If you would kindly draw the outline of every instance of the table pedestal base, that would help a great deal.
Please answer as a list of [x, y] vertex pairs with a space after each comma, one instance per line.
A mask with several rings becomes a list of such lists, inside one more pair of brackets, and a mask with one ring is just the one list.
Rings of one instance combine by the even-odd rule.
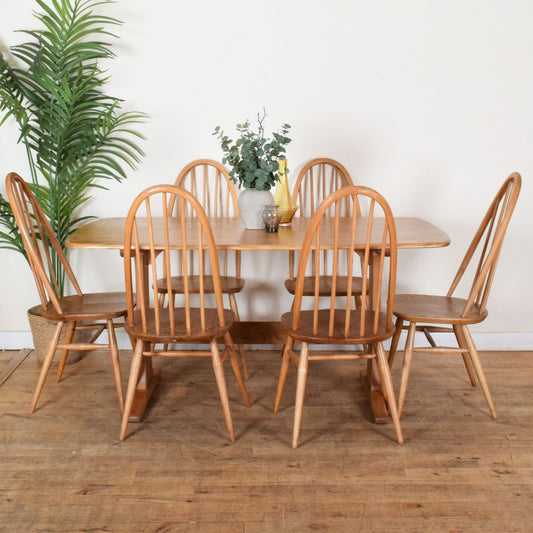
[[144, 414], [147, 405], [156, 386], [159, 381], [159, 372], [154, 372], [152, 368], [152, 362], [151, 357], [145, 357], [143, 363], [143, 367], [141, 370], [141, 375], [136, 389], [132, 406], [130, 413], [129, 422], [140, 422]]
[[373, 360], [368, 360], [367, 371], [362, 371], [360, 375], [363, 384], [369, 395], [374, 422], [378, 424], [385, 424], [389, 422], [389, 416], [385, 399], [381, 391], [375, 365]]
[[282, 325], [280, 321], [240, 321], [234, 323], [230, 330], [234, 344], [269, 344], [284, 345], [286, 340], [287, 334], [285, 329]]
[[[286, 338], [286, 330], [279, 321], [243, 321], [234, 323], [231, 329], [232, 340], [236, 344], [267, 344], [284, 345]], [[144, 361], [138, 386], [136, 391], [129, 421], [134, 422], [139, 422], [143, 415], [151, 395], [159, 380], [159, 374], [153, 371], [151, 357], [146, 357]], [[385, 400], [381, 392], [375, 365], [370, 361], [366, 371], [361, 373], [361, 378], [367, 389], [370, 401], [374, 422], [380, 424], [389, 423], [389, 418]]]

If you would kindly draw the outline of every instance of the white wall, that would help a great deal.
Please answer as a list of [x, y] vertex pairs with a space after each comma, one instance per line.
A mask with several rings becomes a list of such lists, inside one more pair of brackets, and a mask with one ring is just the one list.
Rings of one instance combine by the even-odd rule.
[[[524, 178], [523, 191], [507, 237], [489, 307], [489, 319], [472, 329], [477, 332], [515, 334], [523, 348], [533, 348], [533, 322], [530, 312], [533, 289], [532, 198], [529, 177], [533, 171], [533, 31], [533, 3], [529, 0], [403, 0], [358, 0], [230, 1], [122, 0], [105, 8], [107, 13], [124, 21], [116, 47], [117, 57], [110, 65], [110, 93], [125, 99], [125, 108], [146, 111], [152, 119], [144, 128], [146, 159], [124, 184], [113, 184], [109, 191], [98, 191], [84, 212], [98, 216], [124, 215], [136, 194], [151, 184], [173, 181], [182, 165], [198, 157], [222, 158], [212, 131], [217, 124], [231, 131], [237, 122], [251, 118], [265, 105], [268, 112], [267, 129], [275, 129], [285, 121], [293, 126], [288, 158], [293, 180], [300, 165], [313, 157], [327, 156], [340, 160], [350, 171], [356, 182], [378, 189], [389, 201], [395, 215], [418, 216], [430, 220], [450, 234], [452, 245], [443, 249], [400, 252], [399, 291], [444, 292], [482, 216], [501, 182], [512, 171], [519, 171]], [[275, 317], [291, 303], [279, 287], [287, 264], [283, 253], [273, 257], [250, 253], [244, 257], [247, 289], [240, 299], [242, 318]], [[0, 251], [0, 344], [17, 343], [11, 333], [29, 330], [24, 311], [38, 301], [30, 273], [22, 259], [12, 252]], [[122, 264], [118, 253], [87, 251], [70, 256], [85, 290], [121, 289]], [[0, 48], [23, 42], [24, 36], [13, 31], [37, 26], [30, 12], [37, 7], [32, 0], [21, 0], [4, 5], [0, 22]], [[10, 124], [0, 127], [0, 175], [14, 170], [24, 174], [27, 167], [21, 147], [16, 145], [17, 129]]]

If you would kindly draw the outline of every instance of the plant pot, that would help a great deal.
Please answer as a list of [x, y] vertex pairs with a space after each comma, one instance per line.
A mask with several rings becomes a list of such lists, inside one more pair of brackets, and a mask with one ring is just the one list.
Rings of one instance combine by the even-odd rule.
[[266, 229], [262, 217], [262, 212], [265, 205], [274, 204], [274, 199], [272, 193], [268, 190], [244, 189], [239, 195], [238, 200], [239, 210], [241, 221], [243, 222], [245, 229]]
[[[43, 364], [56, 324], [56, 323], [45, 319], [36, 312], [40, 305], [31, 308], [27, 312], [39, 366]], [[84, 343], [89, 341], [95, 331], [84, 330], [74, 332], [73, 343]], [[84, 357], [87, 351], [77, 350], [70, 350], [67, 359], [66, 364], [72, 364], [77, 362]], [[64, 342], [65, 333], [67, 328], [65, 323], [60, 339], [60, 343]], [[60, 358], [62, 350], [57, 348], [54, 358]]]

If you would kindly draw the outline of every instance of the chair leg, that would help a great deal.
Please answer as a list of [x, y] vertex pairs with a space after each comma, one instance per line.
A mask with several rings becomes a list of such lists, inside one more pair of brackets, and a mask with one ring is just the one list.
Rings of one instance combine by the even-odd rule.
[[400, 337], [403, 327], [403, 319], [397, 318], [395, 326], [395, 331], [391, 341], [391, 344], [389, 352], [388, 361], [389, 367], [392, 368], [399, 341]]
[[135, 345], [135, 348], [131, 364], [126, 400], [123, 413], [121, 426], [120, 437], [121, 442], [125, 438], [131, 410], [137, 385], [139, 379], [142, 363], [144, 347], [144, 342], [138, 338]]
[[109, 341], [109, 349], [117, 395], [121, 414], [124, 412], [124, 401], [120, 368], [119, 353], [113, 320], [109, 319], [107, 321], [107, 326]]
[[470, 356], [474, 367], [483, 393], [490, 412], [493, 419], [497, 419], [497, 414], [494, 405], [480, 360], [479, 356], [471, 335], [467, 326], [463, 324], [462, 329], [469, 351]]
[[[245, 379], [249, 379], [249, 373], [246, 360], [245, 353], [245, 349], [243, 343], [238, 345], [241, 362]], [[231, 293], [228, 294], [230, 305], [230, 307], [233, 312], [235, 316], [236, 321], [240, 321], [240, 319], [236, 299], [235, 294]]]
[[42, 367], [34, 394], [30, 410], [31, 414], [34, 412], [51, 365], [60, 337], [64, 322], [58, 322], [54, 330]]
[[299, 363], [296, 395], [295, 408], [294, 425], [293, 429], [292, 448], [296, 449], [298, 444], [298, 440], [301, 423], [307, 375], [308, 367], [308, 356], [309, 348], [307, 343], [302, 342]]
[[235, 441], [234, 431], [230, 409], [229, 402], [223, 368], [216, 339], [213, 339], [210, 344], [211, 348], [213, 365], [221, 402], [228, 432], [229, 439], [233, 442]]
[[407, 337], [403, 362], [400, 387], [398, 411], [400, 417], [402, 414], [406, 393], [409, 376], [413, 355], [414, 342], [416, 330], [416, 322], [411, 322], [409, 326], [408, 336]]
[[132, 350], [135, 351], [136, 341], [136, 340], [132, 335], [128, 334], [129, 339], [132, 347]]
[[167, 293], [160, 293], [158, 299], [158, 304], [159, 308], [163, 308], [164, 307], [165, 299], [165, 294]]
[[235, 347], [233, 341], [229, 332], [224, 335], [225, 345], [230, 348], [229, 352], [230, 356], [230, 361], [242, 395], [245, 404], [248, 408], [250, 406], [250, 402], [247, 390], [242, 376], [237, 358]]
[[375, 344], [376, 352], [377, 367], [383, 392], [392, 418], [399, 444], [403, 444], [403, 438], [396, 402], [390, 368], [382, 343]]
[[[158, 300], [158, 304], [161, 309], [164, 308], [165, 299], [166, 293], [161, 293], [159, 296]], [[173, 307], [175, 300], [174, 293], [171, 293], [172, 298], [169, 297], [169, 302], [168, 306], [170, 307], [172, 305]], [[164, 343], [163, 346], [163, 350], [166, 351], [168, 350], [168, 343]]]
[[[56, 382], [59, 383], [61, 379], [66, 363], [69, 350], [65, 348], [62, 351], [62, 353], [56, 378]], [[77, 322], [73, 321], [68, 323], [67, 330], [65, 336], [64, 343], [69, 345], [72, 341]]]
[[293, 347], [294, 341], [292, 337], [288, 336], [283, 351], [283, 355], [282, 364], [280, 372], [275, 400], [274, 409], [274, 413], [278, 413], [279, 406], [287, 376], [290, 363], [290, 351]]
[[[472, 366], [472, 361], [469, 353], [462, 353], [463, 360], [472, 386], [476, 387], [476, 380], [474, 370]], [[457, 325], [453, 325], [453, 329], [459, 346], [460, 348], [468, 350], [468, 346], [465, 339], [461, 326]]]

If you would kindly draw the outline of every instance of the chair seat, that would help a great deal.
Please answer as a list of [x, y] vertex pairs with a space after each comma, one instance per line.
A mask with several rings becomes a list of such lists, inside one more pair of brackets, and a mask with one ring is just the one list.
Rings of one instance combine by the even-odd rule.
[[391, 337], [395, 331], [392, 323], [388, 329], [386, 323], [386, 317], [384, 313], [380, 313], [377, 331], [373, 332], [373, 316], [370, 311], [365, 311], [367, 315], [365, 330], [362, 335], [360, 331], [361, 315], [361, 309], [351, 310], [350, 321], [350, 330], [346, 337], [344, 333], [346, 311], [342, 309], [335, 310], [334, 317], [334, 328], [332, 336], [329, 335], [329, 309], [318, 310], [318, 325], [317, 334], [313, 333], [313, 310], [301, 311], [298, 330], [292, 330], [293, 318], [292, 311], [282, 315], [281, 320], [283, 326], [288, 330], [288, 334], [298, 342], [305, 342], [321, 344], [368, 344], [382, 341]]
[[161, 329], [156, 331], [155, 311], [150, 309], [147, 319], [147, 326], [143, 329], [141, 314], [137, 309], [134, 313], [134, 325], [130, 326], [126, 321], [125, 328], [127, 333], [148, 342], [166, 343], [171, 342], [209, 342], [216, 337], [222, 337], [231, 327], [235, 319], [234, 313], [230, 310], [224, 309], [224, 326], [220, 326], [217, 309], [210, 308], [205, 309], [205, 331], [202, 331], [201, 322], [201, 308], [190, 308], [190, 315], [191, 331], [187, 333], [186, 324], [185, 308], [174, 308], [174, 334], [170, 330], [169, 308], [161, 308], [159, 312]]
[[[321, 276], [319, 279], [319, 296], [330, 296], [332, 292], [332, 280], [331, 276]], [[303, 296], [314, 296], [315, 292], [315, 279], [312, 275], [304, 278], [304, 283]], [[336, 292], [337, 296], [343, 296], [347, 294], [348, 276], [339, 276], [337, 279], [337, 288]], [[358, 277], [352, 277], [352, 294], [360, 294], [362, 291], [362, 278]], [[290, 294], [294, 294], [296, 286], [296, 279], [285, 279], [285, 287]]]
[[104, 320], [117, 318], [126, 315], [127, 309], [126, 297], [125, 293], [119, 292], [114, 293], [87, 293], [80, 295], [72, 295], [60, 298], [59, 300], [63, 313], [57, 313], [51, 303], [47, 309], [41, 305], [35, 308], [35, 314], [53, 321], [75, 321]]
[[[244, 280], [239, 278], [228, 276], [220, 276], [221, 281], [222, 293], [227, 294], [240, 292], [243, 288], [245, 284]], [[179, 294], [184, 294], [184, 284], [185, 278], [181, 276], [173, 276], [171, 279], [171, 283], [172, 291]], [[200, 292], [200, 278], [197, 274], [192, 276], [188, 276], [189, 292], [197, 294]], [[204, 293], [215, 293], [211, 276], [204, 276]], [[167, 292], [166, 285], [166, 281], [160, 278], [157, 282], [158, 286], [158, 292]]]
[[479, 305], [474, 304], [468, 314], [464, 318], [462, 314], [465, 308], [466, 300], [459, 298], [447, 298], [443, 296], [429, 295], [401, 294], [395, 296], [394, 309], [394, 315], [406, 321], [420, 323], [449, 324], [471, 324], [480, 322], [485, 319], [488, 314], [486, 310], [481, 311]]

